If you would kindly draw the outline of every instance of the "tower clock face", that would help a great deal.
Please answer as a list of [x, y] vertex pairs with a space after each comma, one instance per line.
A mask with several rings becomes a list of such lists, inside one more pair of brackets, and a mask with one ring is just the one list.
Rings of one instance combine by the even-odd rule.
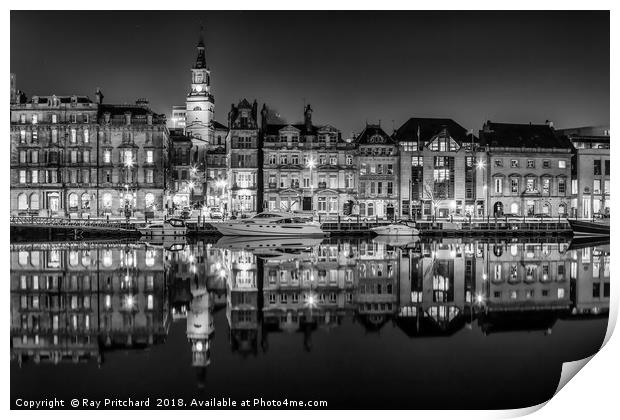
[[201, 92], [202, 91], [202, 87], [203, 86], [200, 85], [196, 86], [196, 90], [197, 92]]

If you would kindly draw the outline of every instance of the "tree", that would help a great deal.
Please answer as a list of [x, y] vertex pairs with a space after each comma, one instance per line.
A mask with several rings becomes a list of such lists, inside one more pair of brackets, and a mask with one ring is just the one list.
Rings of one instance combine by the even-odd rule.
[[424, 199], [431, 201], [431, 212], [435, 218], [436, 216], [436, 210], [439, 205], [444, 200], [445, 196], [445, 183], [435, 183], [433, 179], [427, 179], [423, 186]]

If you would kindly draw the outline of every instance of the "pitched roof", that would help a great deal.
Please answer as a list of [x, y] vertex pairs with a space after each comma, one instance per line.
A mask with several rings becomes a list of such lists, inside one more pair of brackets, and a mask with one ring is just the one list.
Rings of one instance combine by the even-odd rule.
[[279, 131], [283, 128], [290, 126], [295, 128], [299, 130], [302, 135], [312, 135], [316, 134], [318, 127], [312, 125], [311, 131], [307, 132], [305, 124], [268, 124], [264, 129], [266, 135], [278, 135]]
[[382, 144], [395, 144], [395, 140], [389, 135], [378, 125], [371, 124], [367, 124], [364, 130], [356, 137], [355, 141], [359, 144], [378, 144], [370, 139], [378, 135], [383, 138]]
[[211, 121], [214, 129], [219, 129], [228, 130], [228, 127], [225, 125], [218, 122], [214, 120]]
[[155, 113], [146, 105], [137, 105], [125, 104], [119, 105], [107, 104], [99, 105], [99, 118], [106, 113], [110, 113], [112, 119], [123, 117], [127, 113], [131, 113], [132, 119], [141, 120], [146, 120], [146, 116], [150, 114], [153, 116], [153, 123], [156, 124], [165, 123], [165, 115]]
[[493, 147], [535, 148], [571, 148], [570, 141], [564, 136], [559, 136], [552, 128], [545, 124], [536, 125], [530, 124], [494, 123], [489, 121], [485, 124], [484, 128], [480, 133], [481, 143], [486, 146]]
[[[428, 141], [433, 137], [441, 133], [442, 130], [446, 129], [449, 135], [460, 144], [472, 141], [472, 135], [468, 135], [468, 131], [454, 120], [445, 118], [420, 118], [412, 117], [398, 129], [394, 135], [397, 141], [416, 141], [418, 138], [418, 126], [420, 140], [424, 142]], [[478, 140], [474, 135], [474, 143]]]

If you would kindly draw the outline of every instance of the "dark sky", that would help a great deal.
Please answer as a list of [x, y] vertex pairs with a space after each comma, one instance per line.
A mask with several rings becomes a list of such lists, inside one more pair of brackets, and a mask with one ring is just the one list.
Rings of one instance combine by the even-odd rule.
[[28, 94], [85, 94], [94, 99], [95, 87], [101, 87], [107, 103], [123, 103], [147, 96], [156, 112], [170, 114], [171, 105], [183, 105], [189, 86], [190, 68], [194, 61], [200, 24], [204, 24], [207, 56], [216, 103], [216, 118], [224, 123], [231, 103], [245, 97], [272, 105], [289, 122], [301, 121], [304, 99], [313, 105], [315, 123], [331, 123], [348, 136], [352, 130], [359, 132], [366, 122], [380, 122], [391, 133], [392, 120], [397, 127], [411, 117], [451, 117], [467, 128], [480, 129], [484, 121], [522, 122], [554, 120], [556, 127], [609, 124], [609, 12], [595, 12], [267, 12], [172, 11], [150, 12], [65, 12], [12, 12], [11, 17], [11, 71], [17, 74], [18, 87]]

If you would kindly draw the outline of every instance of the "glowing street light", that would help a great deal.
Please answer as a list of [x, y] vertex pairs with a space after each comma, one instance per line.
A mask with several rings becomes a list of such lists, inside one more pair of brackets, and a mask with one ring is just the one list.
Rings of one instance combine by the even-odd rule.
[[306, 165], [310, 170], [314, 169], [316, 165], [316, 161], [311, 157], [310, 157]]
[[188, 188], [191, 190], [193, 190], [195, 186], [195, 183], [192, 181], [191, 180], [188, 184]]
[[485, 165], [485, 162], [482, 160], [478, 160], [476, 165], [478, 169], [484, 169]]

